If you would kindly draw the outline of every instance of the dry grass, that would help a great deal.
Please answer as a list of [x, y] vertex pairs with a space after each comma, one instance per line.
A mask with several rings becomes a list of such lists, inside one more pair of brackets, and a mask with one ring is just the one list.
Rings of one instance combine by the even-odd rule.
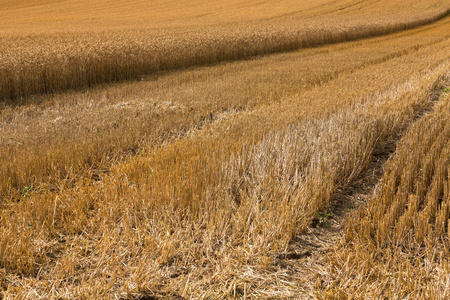
[[[254, 2], [238, 5], [233, 1], [224, 5], [220, 12], [216, 11], [219, 4], [214, 1], [189, 3], [187, 11], [177, 2], [158, 2], [151, 5], [144, 1], [136, 1], [137, 5], [114, 5], [98, 1], [99, 12], [89, 7], [92, 2], [64, 1], [54, 4], [4, 9], [0, 14], [4, 28], [0, 33], [0, 99], [9, 99], [9, 103], [20, 103], [20, 98], [32, 94], [58, 92], [100, 83], [139, 78], [143, 75], [158, 72], [245, 58], [253, 56], [358, 39], [384, 34], [429, 23], [448, 15], [449, 8], [439, 1], [429, 0], [416, 1], [415, 5], [407, 5], [402, 1], [345, 1], [307, 1], [300, 7], [297, 1], [286, 0], [280, 3], [268, 2], [259, 7]], [[63, 18], [63, 29], [54, 30], [60, 24], [59, 18]], [[177, 26], [172, 24], [179, 19], [184, 20]], [[255, 9], [248, 17], [247, 9]], [[140, 20], [129, 23], [134, 18]], [[23, 34], [16, 31], [17, 26]]]
[[[392, 35], [234, 62], [170, 72], [160, 71], [191, 65], [182, 61], [192, 50], [180, 51], [183, 41], [174, 44], [173, 52], [160, 52], [169, 64], [138, 80], [55, 94], [28, 96], [0, 109], [0, 298], [9, 299], [140, 299], [144, 294], [150, 298], [289, 298], [302, 294], [333, 298], [356, 296], [425, 298], [444, 295], [447, 287], [439, 282], [449, 274], [444, 258], [447, 252], [448, 187], [448, 97], [429, 115], [418, 119], [430, 105], [430, 95], [448, 80], [450, 67], [449, 20], [445, 19], [430, 25]], [[53, 88], [57, 78], [63, 82], [71, 76], [79, 84], [88, 78], [59, 67], [63, 45], [82, 57], [72, 65], [79, 69], [97, 65], [84, 59], [100, 49], [97, 45], [113, 45], [110, 59], [122, 66], [116, 70], [101, 64], [96, 71], [107, 79], [89, 81], [90, 85], [107, 80], [123, 66], [139, 68], [148, 53], [129, 60], [127, 56], [146, 48], [154, 37], [145, 35], [153, 30], [125, 22], [138, 13], [130, 8], [125, 18], [111, 25], [115, 32], [100, 29], [82, 34], [74, 21], [67, 22], [69, 33], [53, 32], [51, 36], [61, 38], [51, 53], [49, 37], [34, 35], [47, 26], [37, 27], [33, 35], [3, 37], [11, 55], [3, 60], [13, 76], [41, 76], [13, 58], [28, 53], [31, 44], [44, 43], [35, 53], [47, 64], [51, 55], [56, 55], [52, 65], [45, 65], [46, 79], [28, 83], [42, 93], [70, 87]], [[316, 267], [322, 279], [315, 287], [280, 261], [295, 237], [306, 233], [315, 213], [330, 205], [337, 192], [351, 183], [368, 165], [375, 150], [389, 143], [413, 124], [388, 165], [375, 198], [356, 213], [339, 247]], [[385, 20], [380, 14], [395, 5], [386, 1], [305, 2], [305, 11], [294, 11], [295, 2], [285, 1], [274, 11], [270, 1], [256, 9], [246, 24], [226, 3], [223, 17], [200, 17], [199, 24], [210, 25], [212, 29], [188, 28], [193, 37], [213, 43], [217, 37], [229, 36], [232, 42], [255, 31], [254, 20], [277, 17], [275, 24], [290, 32], [284, 14], [293, 12], [292, 18], [310, 15], [312, 27], [334, 29], [336, 41], [346, 40], [339, 29], [345, 20], [360, 10], [359, 21], [368, 31], [411, 22], [421, 22], [444, 8], [431, 1], [418, 2], [418, 7], [407, 8], [399, 23]], [[199, 2], [187, 12], [187, 24], [210, 6]], [[118, 11], [113, 4], [95, 22], [106, 24]], [[233, 59], [260, 52], [260, 45], [236, 44], [249, 53], [236, 55]], [[23, 11], [24, 23], [30, 8], [18, 8], [6, 0], [3, 12]], [[174, 10], [154, 21], [161, 27], [181, 12]], [[202, 50], [207, 60], [194, 60], [192, 65], [209, 62], [215, 49]], [[166, 28], [169, 39], [181, 37], [181, 28]], [[127, 25], [142, 31], [123, 40]], [[71, 1], [56, 1], [48, 7], [65, 8]], [[228, 14], [236, 16], [236, 24], [222, 24]], [[322, 14], [337, 22], [319, 26]], [[67, 15], [88, 17], [90, 13], [74, 10]], [[141, 1], [138, 6], [144, 18], [147, 2]], [[416, 9], [430, 8], [419, 16]], [[364, 37], [362, 27], [353, 28]], [[39, 8], [45, 18], [46, 5]], [[93, 49], [84, 48], [94, 40]], [[161, 11], [170, 10], [161, 3]], [[372, 19], [364, 14], [372, 10]], [[280, 41], [290, 41], [281, 34]]]

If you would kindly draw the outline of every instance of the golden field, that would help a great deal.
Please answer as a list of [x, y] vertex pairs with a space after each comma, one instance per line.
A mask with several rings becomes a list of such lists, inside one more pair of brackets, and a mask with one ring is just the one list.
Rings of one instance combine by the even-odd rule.
[[0, 298], [7, 299], [321, 299], [371, 298], [376, 299], [446, 299], [449, 292], [449, 144], [450, 4], [443, 1], [290, 1], [154, 1], [0, 1]]
[[4, 5], [0, 22], [0, 52], [0, 98], [16, 100], [31, 94], [58, 92], [95, 84], [128, 79], [138, 79], [143, 75], [153, 74], [158, 72], [245, 58], [260, 55], [364, 38], [388, 33], [429, 23], [448, 15], [450, 9], [440, 1], [422, 0], [411, 5], [408, 1], [302, 1], [301, 5], [296, 1], [253, 2], [235, 1], [222, 4], [218, 1], [189, 1], [185, 3], [160, 1], [124, 1], [114, 2], [103, 0], [92, 6], [90, 1], [51, 1], [37, 6], [27, 2], [20, 5], [21, 1], [13, 5], [8, 0]]

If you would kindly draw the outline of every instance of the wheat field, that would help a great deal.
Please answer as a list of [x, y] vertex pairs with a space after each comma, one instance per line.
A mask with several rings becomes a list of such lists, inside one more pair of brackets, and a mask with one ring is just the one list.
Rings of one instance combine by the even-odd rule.
[[0, 0], [0, 299], [447, 299], [450, 295], [449, 274], [450, 220], [450, 105], [450, 2], [429, 0], [411, 1], [392, 0], [250, 1], [144, 1]]
[[448, 15], [449, 9], [439, 1], [423, 0], [411, 5], [406, 1], [307, 1], [299, 5], [298, 1], [289, 0], [263, 3], [238, 1], [222, 4], [218, 1], [207, 2], [189, 1], [180, 6], [179, 2], [151, 1], [135, 1], [131, 4], [96, 0], [97, 4], [91, 8], [90, 1], [62, 1], [34, 6], [5, 3], [0, 22], [1, 51], [0, 64], [0, 98], [13, 99], [13, 103], [30, 94], [52, 93], [102, 83], [130, 79], [139, 79], [142, 75], [197, 66], [320, 45], [359, 39], [414, 27], [432, 22]]

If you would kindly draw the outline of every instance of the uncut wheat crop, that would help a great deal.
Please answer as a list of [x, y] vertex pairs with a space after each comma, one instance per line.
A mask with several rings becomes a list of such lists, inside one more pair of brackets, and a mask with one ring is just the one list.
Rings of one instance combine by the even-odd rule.
[[450, 105], [450, 2], [434, 0], [406, 1], [398, 0], [240, 1], [146, 1], [0, 0], [0, 299], [445, 299], [449, 297], [450, 197]]

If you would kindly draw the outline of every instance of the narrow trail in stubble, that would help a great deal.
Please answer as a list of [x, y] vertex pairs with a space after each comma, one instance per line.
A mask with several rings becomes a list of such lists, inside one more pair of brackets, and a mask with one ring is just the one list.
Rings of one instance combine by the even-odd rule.
[[[352, 217], [353, 211], [366, 204], [370, 199], [376, 195], [384, 170], [384, 166], [395, 153], [397, 144], [405, 133], [417, 122], [434, 110], [443, 92], [442, 87], [434, 87], [430, 93], [428, 105], [416, 113], [416, 116], [409, 126], [396, 133], [393, 139], [382, 145], [377, 146], [374, 150], [369, 165], [352, 181], [345, 187], [339, 190], [330, 204], [319, 213], [323, 219], [314, 219], [312, 225], [308, 228], [306, 233], [301, 234], [291, 241], [287, 252], [276, 256], [277, 264], [285, 268], [294, 269], [298, 272], [297, 277], [304, 277], [302, 289], [304, 293], [301, 297], [316, 299], [317, 295], [314, 291], [321, 287], [322, 281], [319, 271], [327, 262], [327, 254], [331, 253], [345, 232], [347, 220]], [[445, 86], [450, 86], [450, 78], [445, 78]]]

